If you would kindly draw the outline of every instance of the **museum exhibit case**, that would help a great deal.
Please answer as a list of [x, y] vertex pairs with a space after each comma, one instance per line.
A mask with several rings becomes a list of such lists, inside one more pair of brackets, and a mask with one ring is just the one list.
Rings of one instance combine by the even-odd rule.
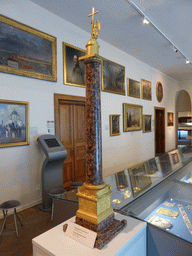
[[192, 177], [192, 159], [190, 154], [181, 149], [177, 149], [155, 158], [151, 159], [140, 164], [105, 178], [104, 180], [110, 184], [113, 192], [112, 197], [112, 203], [114, 210], [123, 214], [146, 222], [148, 227], [148, 238], [147, 243], [148, 251], [148, 255], [192, 255], [192, 184], [190, 184], [190, 180]]

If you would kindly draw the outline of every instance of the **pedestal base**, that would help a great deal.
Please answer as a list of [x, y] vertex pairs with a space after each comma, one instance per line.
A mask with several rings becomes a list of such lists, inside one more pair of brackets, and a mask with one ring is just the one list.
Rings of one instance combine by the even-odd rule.
[[108, 243], [117, 235], [124, 229], [127, 224], [127, 221], [123, 219], [122, 221], [121, 221], [114, 219], [114, 214], [111, 214], [109, 217], [97, 225], [98, 224], [94, 224], [81, 218], [76, 217], [76, 223], [80, 225], [93, 231], [97, 232], [97, 236], [95, 244], [94, 248], [101, 249]]

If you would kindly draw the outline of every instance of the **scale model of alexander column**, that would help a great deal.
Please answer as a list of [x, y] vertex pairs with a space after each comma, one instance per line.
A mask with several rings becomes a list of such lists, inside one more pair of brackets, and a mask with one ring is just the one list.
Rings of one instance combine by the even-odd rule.
[[78, 58], [85, 63], [86, 67], [86, 110], [87, 126], [86, 130], [87, 142], [86, 165], [86, 182], [78, 190], [77, 195], [79, 199], [79, 208], [76, 213], [76, 223], [97, 233], [97, 238], [95, 244], [96, 248], [100, 249], [122, 230], [127, 225], [125, 220], [120, 221], [115, 219], [113, 210], [111, 206], [111, 186], [104, 183], [102, 179], [102, 145], [101, 122], [101, 113], [100, 90], [100, 68], [103, 58], [99, 54], [99, 46], [96, 40], [98, 37], [98, 30], [100, 30], [100, 24], [98, 21], [94, 24], [94, 16], [98, 11], [94, 12], [94, 7], [92, 13], [87, 16], [92, 16], [91, 26], [92, 24], [92, 36], [86, 46], [87, 50], [85, 56]]

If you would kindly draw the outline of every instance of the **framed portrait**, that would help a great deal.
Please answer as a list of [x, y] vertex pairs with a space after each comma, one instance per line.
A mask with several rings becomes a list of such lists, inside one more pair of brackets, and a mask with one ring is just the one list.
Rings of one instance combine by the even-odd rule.
[[152, 100], [151, 84], [151, 82], [143, 79], [141, 79], [142, 95], [142, 99], [148, 100]]
[[161, 170], [163, 177], [167, 176], [168, 175], [172, 172], [172, 168], [170, 158], [168, 153], [166, 153], [161, 155], [160, 154], [159, 159]]
[[147, 167], [145, 163], [143, 163], [129, 169], [129, 173], [132, 189], [132, 190], [134, 197], [135, 197], [151, 185], [151, 179], [147, 174]]
[[152, 130], [152, 115], [143, 115], [143, 133], [151, 132]]
[[167, 115], [167, 126], [173, 126], [173, 113], [172, 112], [168, 112]]
[[34, 78], [52, 81], [57, 81], [57, 76], [56, 43], [56, 38], [52, 36], [30, 27], [9, 18], [2, 15], [0, 15], [0, 29], [1, 33], [0, 48], [0, 71], [2, 72]]
[[162, 82], [157, 82], [156, 89], [156, 97], [158, 102], [161, 102], [163, 98], [163, 87], [161, 83]]
[[150, 159], [147, 161], [148, 167], [147, 173], [150, 175], [151, 175], [159, 171], [156, 160], [156, 158], [151, 158], [153, 159]]
[[116, 181], [117, 187], [118, 190], [120, 191], [124, 191], [128, 186], [128, 179], [126, 173], [126, 171], [124, 170], [122, 171], [121, 171], [115, 174]]
[[64, 66], [63, 64], [64, 70], [63, 69], [64, 79], [64, 84], [66, 84], [76, 86], [85, 87], [85, 83], [86, 79], [85, 74], [85, 64], [81, 61], [78, 60], [78, 58], [84, 56], [86, 52], [86, 51], [79, 48], [63, 42], [63, 60]]
[[129, 78], [127, 78], [127, 95], [133, 97], [140, 98], [140, 82], [134, 80]]
[[27, 102], [12, 101], [6, 100], [0, 100], [0, 118], [1, 122], [0, 127], [0, 147], [6, 147], [19, 146], [28, 145], [29, 143], [29, 120], [28, 116], [29, 108], [29, 103]]
[[110, 136], [114, 136], [122, 134], [120, 132], [120, 115], [110, 115]]
[[181, 158], [177, 149], [175, 150], [174, 150], [170, 152], [169, 153], [170, 158], [171, 162], [172, 169], [176, 169], [181, 167], [182, 166], [182, 162]]
[[123, 103], [123, 110], [124, 128], [124, 132], [140, 130], [142, 129], [142, 111], [143, 107], [139, 105], [138, 105]]
[[105, 61], [103, 61], [102, 68], [102, 91], [124, 95], [125, 95], [125, 67], [111, 61], [107, 60]]

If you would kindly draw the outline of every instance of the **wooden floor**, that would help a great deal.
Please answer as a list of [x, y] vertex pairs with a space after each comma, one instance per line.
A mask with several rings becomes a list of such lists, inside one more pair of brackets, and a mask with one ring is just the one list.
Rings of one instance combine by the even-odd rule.
[[[0, 256], [32, 256], [32, 239], [37, 236], [50, 229], [54, 226], [51, 220], [51, 212], [45, 212], [40, 210], [38, 206], [34, 206], [34, 207], [24, 210], [18, 213], [18, 217], [19, 216], [24, 226], [22, 227], [19, 222], [17, 222], [19, 237], [17, 238], [16, 236], [14, 222], [13, 215], [9, 216], [6, 221], [7, 225], [6, 224], [6, 229], [4, 229], [3, 233], [0, 237]], [[0, 229], [3, 223], [3, 218], [0, 221]]]

